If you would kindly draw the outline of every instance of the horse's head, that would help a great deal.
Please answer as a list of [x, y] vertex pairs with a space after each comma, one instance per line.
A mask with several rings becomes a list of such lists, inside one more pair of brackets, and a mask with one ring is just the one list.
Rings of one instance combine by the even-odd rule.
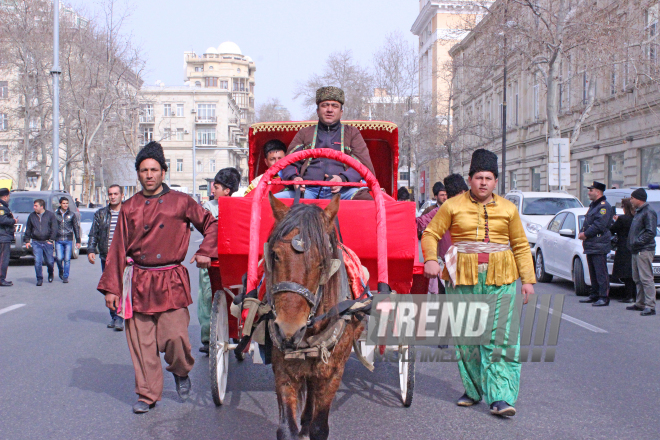
[[282, 345], [293, 348], [297, 347], [306, 332], [308, 319], [315, 312], [321, 300], [319, 286], [325, 284], [330, 276], [332, 258], [337, 246], [333, 222], [339, 208], [339, 196], [335, 196], [324, 210], [313, 204], [299, 204], [289, 208], [270, 194], [270, 203], [276, 223], [267, 243], [264, 258], [266, 265], [266, 277], [270, 296], [269, 301], [276, 317], [273, 324], [272, 335]]

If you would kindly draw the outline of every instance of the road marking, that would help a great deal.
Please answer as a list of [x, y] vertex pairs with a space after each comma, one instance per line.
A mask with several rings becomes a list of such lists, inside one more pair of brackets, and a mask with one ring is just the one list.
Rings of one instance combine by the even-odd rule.
[[[588, 330], [597, 333], [609, 333], [605, 330], [578, 319], [564, 313], [562, 313], [562, 319], [575, 324]], [[541, 310], [541, 305], [539, 303], [536, 307]], [[553, 311], [549, 312], [553, 314]]]
[[17, 309], [22, 307], [26, 305], [27, 304], [17, 304], [1, 309], [0, 310], [0, 315]]

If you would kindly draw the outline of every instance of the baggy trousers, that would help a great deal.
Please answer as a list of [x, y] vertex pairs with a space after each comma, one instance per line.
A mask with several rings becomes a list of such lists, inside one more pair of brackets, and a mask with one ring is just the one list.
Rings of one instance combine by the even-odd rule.
[[652, 262], [656, 252], [650, 251], [643, 251], [632, 255], [632, 275], [637, 288], [636, 303], [638, 307], [650, 308], [655, 310], [656, 293]]
[[183, 308], [150, 315], [134, 312], [133, 317], [125, 320], [125, 328], [127, 340], [135, 372], [135, 391], [141, 401], [151, 404], [161, 399], [163, 388], [163, 376], [160, 353], [164, 353], [168, 371], [182, 377], [186, 377], [193, 367], [194, 359], [191, 354], [191, 347], [188, 335], [189, 313], [187, 308]]
[[201, 328], [201, 343], [208, 343], [210, 339], [210, 322], [212, 303], [212, 289], [208, 269], [199, 268], [199, 290], [197, 303], [198, 307], [198, 318]]
[[[499, 286], [486, 285], [486, 271], [480, 270], [478, 276], [478, 284], [473, 286], [461, 285], [454, 287], [447, 283], [446, 294], [459, 294], [463, 295], [482, 294], [497, 295], [494, 320], [489, 345], [456, 345], [459, 371], [466, 393], [472, 400], [479, 401], [483, 398], [489, 406], [494, 402], [503, 400], [514, 407], [518, 397], [521, 369], [521, 365], [519, 357], [520, 346], [519, 331], [511, 325], [515, 310], [514, 303], [516, 292], [516, 283]], [[502, 341], [496, 341], [497, 325], [499, 318], [503, 296], [510, 296], [506, 325], [506, 329], [503, 335], [497, 335]]]

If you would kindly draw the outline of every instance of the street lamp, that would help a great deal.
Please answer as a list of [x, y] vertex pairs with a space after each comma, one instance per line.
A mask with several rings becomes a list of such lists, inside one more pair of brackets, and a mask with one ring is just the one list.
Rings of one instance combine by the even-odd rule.
[[409, 147], [408, 168], [408, 185], [409, 190], [412, 189], [411, 180], [411, 173], [412, 151], [412, 139], [410, 126], [411, 118], [416, 114], [415, 110], [411, 108], [412, 102], [412, 98], [409, 98], [408, 105], [409, 109], [406, 114], [407, 120], [407, 130]]

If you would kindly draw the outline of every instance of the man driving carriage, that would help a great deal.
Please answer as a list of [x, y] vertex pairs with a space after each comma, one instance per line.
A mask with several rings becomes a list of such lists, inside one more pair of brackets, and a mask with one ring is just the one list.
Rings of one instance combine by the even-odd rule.
[[[330, 148], [350, 155], [368, 168], [371, 172], [375, 174], [366, 144], [358, 128], [342, 124], [341, 119], [343, 114], [344, 96], [343, 90], [331, 86], [318, 89], [316, 93], [317, 113], [319, 120], [317, 125], [304, 128], [298, 132], [289, 146], [287, 154], [307, 149], [322, 148]], [[282, 170], [282, 179], [288, 181], [295, 180], [343, 182], [358, 182], [362, 179], [357, 171], [335, 160], [323, 158], [314, 158], [292, 164]], [[360, 188], [336, 186], [331, 187], [303, 186], [304, 198], [311, 199], [329, 199], [338, 192], [343, 200], [351, 199]], [[279, 198], [292, 196], [291, 192], [286, 191], [279, 194]]]

